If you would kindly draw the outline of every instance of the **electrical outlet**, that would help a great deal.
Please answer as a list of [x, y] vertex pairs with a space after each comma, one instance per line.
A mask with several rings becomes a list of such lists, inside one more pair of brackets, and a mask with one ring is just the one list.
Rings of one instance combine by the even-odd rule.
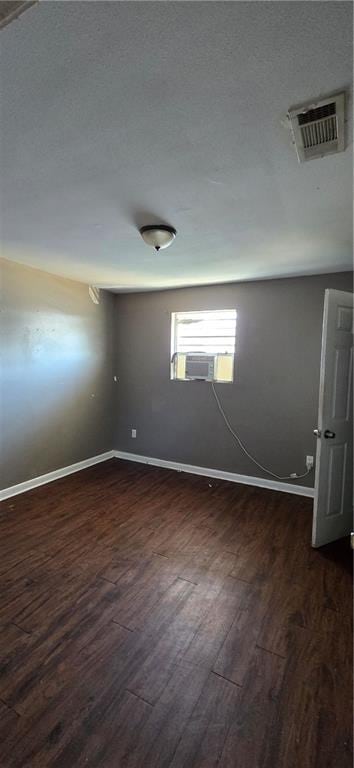
[[306, 458], [306, 466], [307, 470], [309, 470], [313, 468], [314, 464], [314, 457], [311, 455], [307, 455]]
[[131, 432], [131, 436], [132, 438], [136, 438], [137, 434], [137, 430], [136, 429], [132, 429]]

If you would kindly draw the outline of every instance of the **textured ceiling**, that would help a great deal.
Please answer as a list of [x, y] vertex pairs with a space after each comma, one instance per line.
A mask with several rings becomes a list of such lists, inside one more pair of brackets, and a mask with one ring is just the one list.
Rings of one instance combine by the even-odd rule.
[[[352, 8], [349, 2], [42, 2], [1, 32], [2, 108], [2, 224], [3, 256], [68, 277], [124, 290], [198, 284], [350, 269], [352, 261], [351, 186], [352, 177], [350, 125], [347, 152], [299, 165], [284, 121], [288, 107], [351, 85]], [[156, 253], [143, 244], [136, 227], [156, 220], [172, 224], [179, 233], [170, 249]]]

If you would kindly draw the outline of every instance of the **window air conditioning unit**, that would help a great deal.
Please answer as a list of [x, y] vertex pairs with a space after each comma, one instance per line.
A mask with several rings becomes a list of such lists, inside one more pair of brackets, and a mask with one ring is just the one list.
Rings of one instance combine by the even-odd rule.
[[191, 380], [201, 380], [214, 381], [215, 355], [199, 354], [187, 354], [186, 357], [185, 378]]

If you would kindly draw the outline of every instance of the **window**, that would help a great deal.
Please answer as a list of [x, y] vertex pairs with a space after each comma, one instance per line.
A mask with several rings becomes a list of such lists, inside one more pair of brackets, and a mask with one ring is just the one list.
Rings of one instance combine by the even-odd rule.
[[171, 378], [181, 380], [203, 380], [225, 382], [233, 382], [236, 327], [236, 309], [230, 310], [213, 310], [180, 312], [172, 313], [171, 334]]

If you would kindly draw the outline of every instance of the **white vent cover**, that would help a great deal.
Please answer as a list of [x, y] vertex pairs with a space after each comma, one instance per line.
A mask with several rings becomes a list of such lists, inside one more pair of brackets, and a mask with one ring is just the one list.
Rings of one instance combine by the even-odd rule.
[[97, 287], [90, 285], [88, 291], [89, 289], [89, 294], [91, 299], [95, 304], [99, 304], [100, 298], [100, 291]]
[[340, 152], [344, 150], [344, 116], [345, 96], [343, 92], [328, 98], [290, 109], [288, 115], [291, 124], [294, 142], [299, 162], [302, 162], [329, 154]]

